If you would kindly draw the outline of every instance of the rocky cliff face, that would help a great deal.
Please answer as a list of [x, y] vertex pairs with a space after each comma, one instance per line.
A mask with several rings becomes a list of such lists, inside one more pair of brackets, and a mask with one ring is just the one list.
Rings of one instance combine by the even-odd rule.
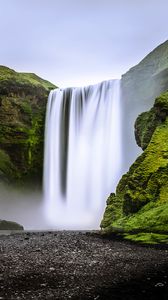
[[122, 76], [121, 85], [122, 89], [123, 111], [123, 142], [125, 162], [125, 169], [127, 170], [130, 165], [135, 159], [139, 152], [137, 147], [134, 141], [134, 131], [133, 131], [135, 120], [140, 113], [149, 109], [153, 104], [155, 98], [168, 89], [168, 40], [156, 48], [149, 54], [137, 65], [130, 69], [127, 73]]
[[123, 95], [127, 104], [136, 104], [137, 107], [140, 103], [144, 105], [144, 110], [149, 109], [153, 103], [153, 99], [163, 91], [167, 90], [168, 84], [168, 41], [167, 41], [160, 45], [151, 52], [137, 65], [130, 69], [127, 73], [122, 76], [122, 85]]
[[34, 74], [24, 73], [18, 73], [4, 66], [0, 66], [0, 182], [17, 182], [22, 183], [35, 182], [40, 184], [42, 176], [43, 154], [44, 130], [45, 116], [45, 112], [48, 95], [51, 89], [55, 88], [55, 86], [49, 82], [42, 79]]
[[141, 146], [144, 151], [137, 159], [130, 168], [128, 172], [123, 176], [118, 185], [116, 190], [116, 194], [111, 194], [107, 201], [107, 205], [101, 225], [102, 228], [106, 231], [115, 231], [116, 229], [127, 231], [164, 232], [168, 232], [168, 91], [157, 98], [156, 99], [153, 108], [149, 111], [140, 115], [137, 119], [135, 125], [136, 139], [139, 146]]

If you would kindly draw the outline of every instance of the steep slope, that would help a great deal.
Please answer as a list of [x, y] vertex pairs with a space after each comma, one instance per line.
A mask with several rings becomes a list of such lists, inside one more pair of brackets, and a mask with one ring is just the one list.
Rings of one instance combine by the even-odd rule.
[[160, 45], [151, 52], [137, 65], [130, 69], [127, 73], [122, 76], [122, 87], [124, 96], [127, 103], [134, 103], [138, 104], [140, 100], [140, 102], [144, 104], [144, 109], [149, 109], [154, 98], [162, 92], [166, 90], [168, 86], [168, 41], [167, 41]]
[[125, 171], [129, 166], [135, 159], [138, 155], [139, 151], [134, 141], [134, 136], [133, 127], [136, 119], [138, 115], [144, 111], [148, 110], [153, 104], [155, 98], [168, 89], [168, 41], [167, 41], [160, 45], [156, 48], [150, 53], [137, 65], [130, 69], [127, 73], [122, 76], [121, 85], [122, 89], [123, 109], [123, 142], [125, 162]]
[[34, 183], [41, 182], [42, 175], [43, 155], [44, 128], [45, 118], [45, 109], [49, 91], [56, 87], [48, 81], [42, 79], [35, 74], [23, 73], [19, 73], [4, 66], [0, 66], [0, 144], [0, 182], [4, 181], [7, 182], [21, 182], [25, 183], [29, 181]]
[[144, 113], [139, 116], [135, 124], [136, 139], [139, 145], [145, 150], [137, 159], [130, 168], [127, 174], [124, 174], [117, 187], [116, 192], [110, 195], [107, 201], [107, 205], [101, 225], [102, 228], [106, 231], [112, 231], [119, 230], [124, 231], [157, 232], [168, 233], [168, 92], [167, 92], [156, 98], [154, 106], [149, 112]]

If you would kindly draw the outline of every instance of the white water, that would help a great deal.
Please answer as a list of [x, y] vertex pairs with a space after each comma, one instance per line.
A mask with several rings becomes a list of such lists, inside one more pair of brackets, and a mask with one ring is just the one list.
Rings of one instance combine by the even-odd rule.
[[[48, 100], [46, 120], [45, 143], [44, 172], [44, 210], [46, 217], [52, 228], [67, 229], [98, 229], [103, 213], [108, 195], [114, 191], [120, 176], [121, 158], [121, 115], [120, 92], [120, 80], [111, 80], [95, 85], [82, 88], [57, 89], [51, 92]], [[68, 114], [69, 107], [69, 118], [67, 118]]]

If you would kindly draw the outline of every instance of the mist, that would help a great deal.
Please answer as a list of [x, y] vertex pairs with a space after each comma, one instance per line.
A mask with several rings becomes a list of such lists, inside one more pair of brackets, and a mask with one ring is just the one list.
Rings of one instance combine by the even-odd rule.
[[77, 211], [72, 209], [71, 213], [67, 215], [65, 208], [61, 211], [61, 207], [58, 207], [54, 214], [54, 221], [47, 218], [42, 192], [38, 191], [24, 190], [18, 190], [4, 185], [0, 185], [0, 219], [10, 221], [16, 222], [23, 226], [25, 230], [61, 230], [65, 229], [72, 230], [79, 230], [86, 229], [84, 230], [95, 229], [99, 229], [99, 224], [98, 219], [101, 219], [102, 215], [102, 210], [100, 213], [98, 218], [97, 214], [94, 216], [87, 213], [86, 214], [82, 213], [82, 215]]
[[42, 193], [38, 191], [32, 192], [34, 191], [21, 191], [10, 187], [4, 186], [0, 186], [0, 219], [3, 219], [16, 222], [24, 226], [24, 229], [29, 230], [42, 230], [49, 229], [48, 225], [43, 212], [43, 208]]

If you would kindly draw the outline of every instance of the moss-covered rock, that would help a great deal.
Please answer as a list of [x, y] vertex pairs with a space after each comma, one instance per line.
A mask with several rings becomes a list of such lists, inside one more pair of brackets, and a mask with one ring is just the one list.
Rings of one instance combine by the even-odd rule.
[[136, 120], [135, 125], [135, 136], [137, 144], [144, 150], [147, 146], [148, 145], [155, 130], [157, 126], [163, 122], [166, 118], [168, 114], [168, 100], [167, 102], [168, 96], [168, 92], [167, 92], [157, 97], [155, 101], [154, 106], [150, 111], [142, 113]]
[[35, 74], [23, 73], [19, 73], [4, 66], [0, 66], [0, 181], [4, 180], [10, 182], [26, 183], [30, 182], [37, 183], [41, 183], [42, 176], [43, 156], [44, 131], [45, 115], [46, 105], [49, 91], [56, 87], [48, 81], [42, 79]]
[[0, 220], [0, 230], [24, 230], [23, 226], [15, 222], [3, 220]]
[[130, 168], [128, 173], [123, 176], [118, 185], [116, 190], [116, 194], [111, 194], [108, 199], [107, 205], [101, 225], [102, 229], [106, 231], [115, 231], [116, 229], [130, 232], [131, 231], [154, 232], [168, 232], [168, 111], [167, 107], [168, 101], [168, 91], [156, 99], [154, 106], [149, 112], [144, 113], [139, 116], [136, 122], [136, 138], [140, 146], [145, 149], [141, 156], [140, 155]]
[[153, 233], [151, 232], [149, 233], [143, 232], [135, 234], [127, 234], [129, 233], [124, 234], [124, 238], [131, 241], [145, 244], [149, 244], [153, 245], [158, 244], [168, 244], [168, 234]]

